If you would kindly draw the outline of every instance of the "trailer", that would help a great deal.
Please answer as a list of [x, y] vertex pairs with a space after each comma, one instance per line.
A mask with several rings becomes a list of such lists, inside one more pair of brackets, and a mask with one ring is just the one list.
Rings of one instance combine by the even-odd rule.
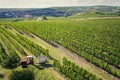
[[38, 63], [42, 65], [46, 65], [45, 64], [47, 61], [47, 57], [45, 56], [39, 56], [38, 59]]

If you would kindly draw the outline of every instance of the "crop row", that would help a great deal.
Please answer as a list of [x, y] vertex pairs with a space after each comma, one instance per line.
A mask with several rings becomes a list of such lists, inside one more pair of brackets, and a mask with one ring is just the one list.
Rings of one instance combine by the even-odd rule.
[[[62, 45], [76, 53], [96, 65], [110, 73], [120, 78], [120, 69], [119, 71], [120, 65], [120, 58], [119, 60], [120, 55], [120, 51], [119, 46], [120, 48], [120, 42], [119, 37], [120, 39], [119, 33], [120, 35], [120, 31], [119, 24], [120, 26], [119, 20], [94, 20], [90, 21], [62, 21], [44, 22], [38, 23], [32, 22], [28, 22], [14, 23], [10, 24], [12, 26], [16, 29], [20, 31], [20, 30], [23, 31], [27, 33], [33, 33], [38, 36], [41, 37], [49, 42], [54, 41]], [[110, 66], [112, 65], [116, 67], [114, 67]]]
[[13, 48], [7, 39], [3, 34], [0, 34], [0, 37], [3, 42], [7, 48], [8, 53], [6, 54], [9, 54], [5, 56], [5, 59], [2, 59], [1, 62], [1, 66], [5, 68], [11, 69], [16, 68], [20, 60], [20, 58], [18, 54]]
[[69, 61], [65, 58], [63, 58], [63, 65], [60, 64], [62, 63], [58, 62], [60, 61], [54, 60], [54, 66], [58, 68], [58, 70], [64, 74], [69, 78], [72, 80], [103, 80], [99, 78], [98, 78], [94, 75], [90, 73], [82, 68], [79, 67], [75, 64]]
[[[41, 53], [45, 55], [48, 55], [48, 50], [45, 49], [40, 46], [39, 46], [26, 38], [20, 35], [19, 34], [15, 35], [8, 31], [3, 28], [1, 28], [2, 30], [0, 31], [4, 34], [6, 34], [6, 35], [10, 40], [10, 37], [11, 37], [17, 41], [19, 43], [26, 48], [32, 52], [30, 53], [32, 53], [36, 56], [40, 56], [41, 54]], [[12, 41], [12, 40], [9, 41], [13, 42]], [[12, 43], [15, 44], [15, 43], [16, 42]], [[17, 44], [16, 43], [16, 45], [17, 45]], [[19, 49], [20, 49], [20, 48], [19, 47]], [[23, 52], [23, 51], [22, 50], [22, 52]]]
[[0, 43], [0, 64], [2, 61], [3, 60], [5, 59], [7, 55], [2, 45]]
[[4, 35], [12, 44], [21, 54], [26, 55], [27, 55], [25, 51], [24, 52], [23, 48], [21, 48], [13, 38], [5, 32], [3, 32], [5, 31], [1, 29], [0, 32], [4, 34]]

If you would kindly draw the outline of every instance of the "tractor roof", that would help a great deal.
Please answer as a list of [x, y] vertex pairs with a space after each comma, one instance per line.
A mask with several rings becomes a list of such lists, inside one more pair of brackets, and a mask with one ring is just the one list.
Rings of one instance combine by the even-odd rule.
[[33, 58], [33, 56], [27, 56], [27, 58]]

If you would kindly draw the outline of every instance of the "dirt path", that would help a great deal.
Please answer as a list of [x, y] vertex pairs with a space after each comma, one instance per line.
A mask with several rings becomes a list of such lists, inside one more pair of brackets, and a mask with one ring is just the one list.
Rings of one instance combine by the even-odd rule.
[[[58, 48], [54, 47], [45, 41], [38, 37], [34, 35], [33, 34], [34, 38], [29, 36], [25, 34], [25, 35], [22, 36], [26, 37], [35, 43], [36, 43], [41, 46], [44, 47], [49, 50], [49, 54], [54, 58], [62, 62], [63, 57], [65, 57], [69, 59], [71, 61], [75, 63], [79, 66], [85, 69], [98, 77], [103, 79], [104, 80], [120, 80], [116, 78], [109, 74], [103, 70], [97, 67], [91, 63], [87, 61], [83, 58], [79, 56], [67, 49], [60, 45], [58, 45]], [[11, 30], [14, 30], [15, 33], [19, 33], [15, 30], [13, 29]], [[12, 32], [14, 31], [10, 31]]]
[[57, 80], [67, 80], [67, 78], [63, 75], [57, 71], [52, 67], [48, 69], [45, 71], [45, 73], [53, 75], [55, 77], [57, 77]]
[[9, 69], [4, 69], [0, 67], [0, 74], [3, 74], [4, 75], [3, 79], [4, 77], [4, 80], [9, 80], [8, 77], [10, 74], [11, 73]]

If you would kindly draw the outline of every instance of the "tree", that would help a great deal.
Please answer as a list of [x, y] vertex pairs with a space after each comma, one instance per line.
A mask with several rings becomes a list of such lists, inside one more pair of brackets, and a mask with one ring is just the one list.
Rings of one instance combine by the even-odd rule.
[[12, 69], [16, 68], [20, 60], [20, 57], [16, 54], [18, 53], [12, 53], [14, 54], [10, 54], [10, 56], [7, 56], [6, 59], [3, 60], [1, 64], [1, 66], [5, 68]]
[[117, 15], [120, 16], [120, 11], [119, 12], [118, 10]]
[[20, 70], [12, 70], [12, 72], [10, 76], [9, 75], [9, 80], [33, 80], [34, 78], [34, 71], [29, 69], [24, 69]]
[[42, 16], [43, 20], [48, 20], [46, 16]]

